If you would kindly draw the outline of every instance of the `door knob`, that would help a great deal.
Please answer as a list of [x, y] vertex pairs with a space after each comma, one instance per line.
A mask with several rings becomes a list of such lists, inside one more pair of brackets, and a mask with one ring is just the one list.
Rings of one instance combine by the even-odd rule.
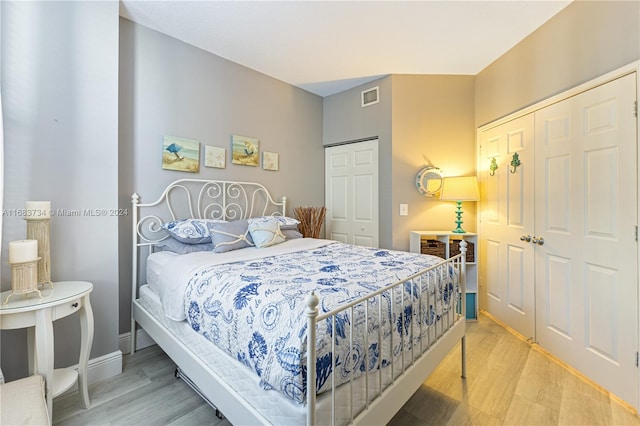
[[520, 238], [521, 241], [530, 242], [531, 242], [531, 236], [529, 235], [522, 235]]
[[538, 237], [533, 237], [533, 239], [531, 241], [532, 243], [537, 244], [541, 246], [544, 244], [544, 238], [542, 237], [536, 238]]

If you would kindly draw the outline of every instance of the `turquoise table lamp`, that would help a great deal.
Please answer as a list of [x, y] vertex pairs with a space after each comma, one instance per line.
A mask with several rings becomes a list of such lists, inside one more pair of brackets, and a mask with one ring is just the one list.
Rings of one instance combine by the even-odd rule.
[[462, 227], [462, 201], [479, 201], [479, 194], [477, 178], [473, 176], [468, 177], [445, 177], [443, 180], [440, 199], [444, 201], [456, 201], [457, 205], [456, 212], [456, 222], [457, 226], [453, 231], [453, 233], [467, 233]]

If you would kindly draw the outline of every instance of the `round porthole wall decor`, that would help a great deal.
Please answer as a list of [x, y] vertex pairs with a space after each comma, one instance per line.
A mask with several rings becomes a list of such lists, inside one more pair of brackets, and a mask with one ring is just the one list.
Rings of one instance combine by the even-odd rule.
[[419, 170], [416, 176], [416, 188], [422, 195], [430, 197], [435, 197], [440, 191], [442, 184], [443, 172], [438, 167], [430, 166], [425, 166]]

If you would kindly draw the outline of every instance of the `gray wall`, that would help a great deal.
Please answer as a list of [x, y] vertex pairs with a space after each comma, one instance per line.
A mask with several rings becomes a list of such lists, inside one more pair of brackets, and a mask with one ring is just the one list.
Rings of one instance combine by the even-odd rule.
[[[435, 199], [421, 196], [415, 188], [415, 175], [422, 166], [431, 163], [441, 168], [450, 176], [463, 175], [473, 175], [475, 170], [474, 89], [474, 76], [392, 75], [347, 91], [326, 97], [324, 105], [324, 145], [379, 136], [379, 187], [380, 247], [409, 250], [409, 230], [434, 229], [454, 229], [454, 203], [445, 203]], [[380, 85], [380, 103], [363, 108], [360, 102], [361, 90]], [[472, 202], [464, 206], [466, 230], [475, 231], [475, 207]], [[409, 204], [409, 216], [399, 216], [399, 203]]]
[[[379, 246], [385, 248], [393, 248], [392, 214], [390, 209], [392, 197], [393, 185], [391, 161], [392, 155], [392, 125], [391, 118], [393, 94], [391, 75], [324, 98], [323, 113], [323, 144], [328, 145], [359, 140], [374, 137], [378, 137], [379, 161], [379, 219], [380, 223], [379, 232]], [[361, 92], [379, 85], [379, 103], [365, 107], [361, 107]]]
[[[118, 2], [8, 2], [4, 1], [0, 3], [1, 20], [1, 78], [5, 139], [5, 164], [4, 210], [21, 209], [27, 200], [51, 200], [53, 209], [112, 209], [117, 207], [118, 151], [118, 96]], [[118, 350], [118, 258], [117, 217], [55, 216], [51, 220], [51, 267], [53, 280], [84, 280], [93, 282], [94, 288], [91, 298], [95, 321], [95, 334], [91, 354], [92, 359]], [[27, 375], [26, 333], [22, 330], [2, 332], [1, 366], [8, 380]], [[76, 315], [55, 322], [55, 367], [64, 367], [78, 363], [80, 326]], [[23, 218], [9, 213], [4, 218], [2, 238], [2, 290], [10, 289], [10, 271], [8, 265], [8, 242], [26, 237], [26, 226]]]
[[557, 15], [481, 72], [476, 77], [476, 126], [482, 125], [632, 62], [640, 58], [640, 1], [574, 1]]
[[[122, 208], [129, 208], [131, 194], [136, 191], [144, 202], [155, 201], [167, 184], [176, 179], [188, 178], [254, 181], [264, 184], [276, 198], [287, 196], [290, 216], [298, 205], [324, 205], [324, 154], [322, 146], [322, 98], [159, 33], [121, 18], [120, 23], [120, 132], [119, 202]], [[200, 141], [202, 158], [205, 145], [227, 148], [226, 169], [207, 168], [201, 164], [199, 173], [168, 171], [161, 168], [163, 135], [179, 136]], [[279, 153], [279, 171], [266, 171], [261, 168], [231, 164], [231, 134], [254, 137], [260, 139], [260, 150]], [[130, 216], [120, 218], [120, 333], [129, 331], [131, 267], [131, 222]]]

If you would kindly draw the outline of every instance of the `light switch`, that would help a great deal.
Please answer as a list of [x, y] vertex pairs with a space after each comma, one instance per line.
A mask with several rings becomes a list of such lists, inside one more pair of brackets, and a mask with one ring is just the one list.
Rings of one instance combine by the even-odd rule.
[[408, 214], [408, 204], [400, 204], [400, 216], [407, 216]]

